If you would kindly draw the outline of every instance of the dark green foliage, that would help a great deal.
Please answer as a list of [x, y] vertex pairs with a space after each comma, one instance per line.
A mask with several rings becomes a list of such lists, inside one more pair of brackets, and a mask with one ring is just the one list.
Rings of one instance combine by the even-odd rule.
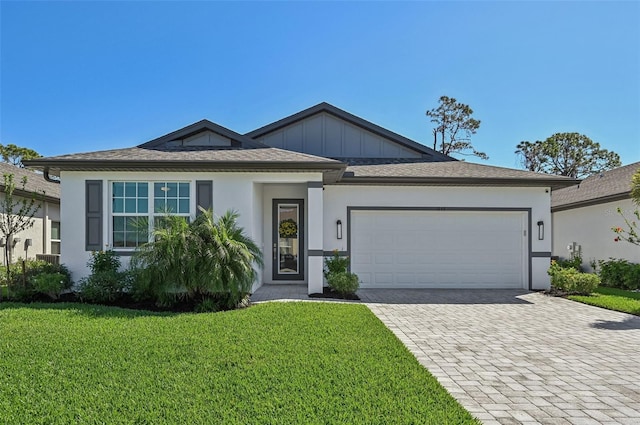
[[336, 273], [330, 273], [327, 277], [327, 281], [330, 288], [343, 295], [354, 294], [358, 290], [359, 286], [359, 279], [357, 275], [353, 273], [347, 272], [338, 272]]
[[57, 299], [64, 290], [67, 289], [65, 285], [66, 276], [61, 273], [58, 272], [54, 273], [43, 273], [38, 275], [33, 278], [33, 287], [36, 292], [48, 295], [52, 299]]
[[0, 304], [0, 319], [4, 335], [0, 359], [0, 424], [373, 424], [377, 423], [451, 425], [478, 424], [365, 305], [317, 303], [279, 303], [273, 302], [219, 314], [161, 314], [84, 304]]
[[[70, 289], [73, 283], [71, 277], [71, 275], [66, 266], [54, 264], [39, 260], [26, 260], [24, 263], [24, 272], [23, 274], [22, 261], [15, 263], [10, 266], [10, 273], [11, 279], [8, 284], [8, 293], [10, 299], [22, 301], [32, 301], [39, 295], [48, 295], [55, 299], [63, 292]], [[36, 285], [36, 279], [41, 275], [60, 275], [59, 285], [46, 285], [42, 282]], [[58, 286], [57, 290], [52, 286]]]
[[567, 268], [563, 268], [554, 261], [548, 271], [548, 273], [551, 277], [551, 284], [554, 289], [571, 294], [589, 294], [595, 290], [600, 283], [600, 279], [598, 275], [589, 273], [582, 273], [572, 267]]
[[325, 263], [324, 274], [325, 278], [328, 278], [329, 274], [341, 273], [345, 273], [348, 271], [349, 261], [349, 257], [345, 256], [340, 256], [338, 250], [334, 250], [332, 256], [325, 259]]
[[615, 288], [635, 290], [640, 288], [640, 264], [630, 263], [629, 261], [622, 259], [611, 259], [606, 261], [602, 260], [598, 261], [598, 273], [604, 286]]
[[121, 264], [120, 259], [113, 250], [92, 252], [91, 258], [87, 264], [91, 271], [90, 275], [82, 279], [79, 284], [79, 296], [83, 301], [100, 303], [114, 301], [130, 290], [131, 286], [131, 275], [127, 272], [120, 271]]
[[584, 271], [582, 265], [582, 261], [583, 263], [582, 257], [578, 255], [577, 255], [570, 259], [565, 259], [561, 258], [556, 261], [557, 266], [561, 268], [572, 268], [578, 271]]
[[183, 217], [173, 216], [163, 217], [163, 226], [155, 229], [153, 233], [153, 242], [140, 247], [132, 259], [132, 266], [138, 275], [134, 290], [138, 298], [147, 294], [163, 304], [175, 299], [202, 300], [213, 297], [225, 308], [233, 308], [250, 292], [258, 273], [254, 267], [263, 265], [261, 251], [237, 224], [238, 214], [230, 210], [220, 217], [214, 217], [213, 211], [205, 211], [189, 224]]
[[432, 132], [434, 137], [433, 149], [447, 155], [455, 154], [472, 155], [486, 160], [488, 157], [485, 153], [475, 150], [471, 142], [471, 135], [475, 134], [480, 126], [480, 120], [472, 118], [473, 110], [467, 105], [457, 101], [456, 99], [446, 96], [441, 96], [439, 100], [439, 106], [426, 112], [426, 115], [430, 117], [435, 126]]
[[619, 154], [601, 148], [599, 144], [588, 137], [578, 133], [556, 133], [544, 140], [535, 142], [523, 141], [518, 144], [515, 153], [521, 156], [523, 167], [531, 171], [566, 176], [574, 178], [584, 178], [597, 173], [617, 167], [621, 165]]
[[575, 295], [567, 297], [570, 299], [592, 305], [608, 309], [632, 314], [636, 315], [640, 315], [640, 293], [615, 288], [599, 287], [590, 296], [583, 296]]
[[22, 161], [42, 157], [39, 153], [32, 149], [18, 146], [14, 144], [10, 144], [6, 145], [0, 144], [0, 154], [2, 161], [22, 168], [23, 166]]

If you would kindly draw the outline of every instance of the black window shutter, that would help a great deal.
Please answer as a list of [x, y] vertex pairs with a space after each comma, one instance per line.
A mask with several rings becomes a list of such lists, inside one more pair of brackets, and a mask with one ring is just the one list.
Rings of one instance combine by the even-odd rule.
[[85, 237], [86, 243], [85, 247], [86, 251], [98, 251], [103, 249], [103, 207], [102, 196], [103, 184], [102, 180], [85, 180], [86, 196], [86, 220]]
[[200, 180], [196, 182], [196, 215], [200, 215], [201, 213], [200, 209], [197, 207], [201, 207], [206, 210], [213, 208], [213, 194], [212, 190], [213, 182], [209, 180], [205, 181]]

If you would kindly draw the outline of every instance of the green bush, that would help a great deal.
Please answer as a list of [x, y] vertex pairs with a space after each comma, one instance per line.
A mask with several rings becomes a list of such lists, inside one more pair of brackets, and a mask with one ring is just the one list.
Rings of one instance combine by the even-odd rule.
[[163, 226], [154, 228], [153, 241], [140, 247], [132, 258], [132, 268], [136, 276], [133, 287], [134, 293], [137, 298], [149, 297], [164, 305], [178, 299], [195, 300], [213, 298], [222, 310], [234, 308], [248, 295], [258, 275], [255, 265], [261, 267], [263, 263], [261, 250], [245, 233], [243, 229], [237, 225], [238, 213], [228, 210], [223, 216], [214, 217], [212, 210], [202, 210], [200, 215], [190, 223], [182, 217], [170, 215], [162, 218]]
[[358, 290], [359, 286], [359, 280], [356, 274], [344, 271], [346, 272], [341, 272], [331, 273], [327, 276], [327, 280], [330, 288], [343, 295], [354, 294]]
[[554, 261], [548, 271], [548, 273], [551, 277], [551, 284], [553, 288], [571, 294], [590, 294], [597, 288], [600, 283], [600, 278], [597, 274], [583, 273], [571, 267], [569, 268], [563, 268]]
[[604, 286], [623, 289], [634, 290], [640, 288], [640, 264], [630, 263], [629, 261], [622, 259], [610, 259], [606, 261], [602, 260], [598, 261], [598, 273]]
[[58, 298], [62, 292], [66, 289], [65, 284], [66, 276], [61, 273], [58, 272], [54, 273], [43, 273], [38, 275], [33, 278], [33, 287], [36, 292], [47, 295], [54, 300]]
[[91, 258], [87, 264], [91, 271], [91, 275], [80, 280], [79, 287], [79, 294], [82, 301], [101, 303], [114, 301], [115, 300], [131, 289], [131, 273], [120, 271], [121, 262], [118, 256], [112, 250], [92, 252]]
[[[9, 298], [19, 301], [27, 302], [35, 300], [40, 295], [47, 295], [51, 297], [50, 288], [40, 287], [41, 290], [35, 287], [35, 280], [38, 276], [46, 274], [61, 274], [61, 280], [59, 283], [56, 298], [63, 292], [71, 288], [73, 284], [70, 273], [64, 265], [53, 264], [40, 260], [24, 260], [24, 271], [23, 273], [22, 260], [10, 265], [10, 280], [8, 284], [8, 290]], [[6, 278], [4, 272], [2, 276]]]
[[345, 273], [348, 271], [349, 261], [349, 257], [344, 257], [340, 256], [338, 250], [334, 250], [332, 256], [325, 259], [324, 277], [328, 279], [330, 274]]
[[571, 268], [581, 272], [585, 270], [582, 267], [582, 263], [583, 261], [581, 255], [577, 255], [570, 259], [568, 259], [560, 258], [556, 263], [559, 267], [564, 269]]

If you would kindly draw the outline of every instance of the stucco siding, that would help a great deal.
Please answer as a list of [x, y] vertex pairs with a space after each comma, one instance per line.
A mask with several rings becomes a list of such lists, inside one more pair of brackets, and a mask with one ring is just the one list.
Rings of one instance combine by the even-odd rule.
[[[89, 273], [86, 265], [90, 257], [90, 252], [85, 251], [85, 180], [103, 180], [103, 233], [104, 249], [108, 249], [111, 243], [110, 192], [109, 182], [114, 181], [187, 181], [191, 183], [190, 210], [193, 216], [196, 210], [195, 180], [213, 180], [213, 209], [216, 214], [222, 214], [229, 209], [237, 211], [240, 215], [238, 222], [267, 255], [264, 262], [269, 264], [270, 249], [265, 249], [266, 244], [270, 243], [271, 235], [263, 228], [270, 225], [270, 208], [265, 207], [266, 203], [270, 203], [266, 189], [270, 184], [300, 187], [301, 199], [306, 192], [306, 182], [323, 180], [321, 172], [305, 173], [264, 172], [248, 173], [223, 173], [176, 172], [172, 173], [156, 172], [76, 172], [66, 171], [61, 173], [61, 190], [64, 201], [62, 205], [62, 260], [69, 268], [76, 282]], [[130, 256], [121, 256], [123, 266], [128, 266]], [[287, 196], [298, 196], [298, 192], [292, 192]], [[259, 286], [262, 282], [262, 275], [260, 281], [255, 284]]]
[[[551, 236], [550, 197], [548, 188], [534, 187], [510, 188], [498, 187], [459, 187], [389, 186], [359, 186], [335, 185], [325, 187], [324, 210], [324, 251], [336, 250], [347, 251], [348, 247], [349, 230], [348, 225], [348, 207], [373, 207], [454, 208], [508, 208], [531, 209], [531, 226], [528, 230], [531, 240], [531, 253], [551, 253]], [[549, 278], [546, 273], [550, 259], [544, 257], [531, 259], [531, 281], [533, 289], [545, 289], [549, 287]], [[336, 234], [336, 220], [341, 220], [344, 227], [343, 238], [339, 240]], [[543, 221], [545, 225], [544, 239], [538, 240], [537, 221]]]
[[593, 260], [606, 260], [610, 258], [620, 258], [640, 264], [640, 248], [627, 242], [614, 242], [616, 235], [611, 228], [619, 226], [626, 228], [623, 218], [617, 212], [617, 208], [621, 208], [628, 219], [634, 219], [633, 212], [637, 208], [630, 199], [559, 211], [553, 213], [553, 255], [565, 258], [570, 256], [567, 246], [574, 242], [580, 246], [584, 265], [591, 271], [589, 263]]
[[[52, 221], [59, 221], [60, 213], [60, 206], [56, 203], [42, 201], [38, 210], [35, 214], [33, 220], [33, 226], [13, 236], [21, 239], [13, 246], [12, 255], [13, 262], [19, 259], [35, 259], [37, 254], [47, 254], [51, 253], [51, 237], [50, 230]], [[0, 257], [2, 257], [0, 264], [5, 264], [4, 255], [4, 246], [0, 250]], [[31, 239], [31, 245], [27, 247], [26, 240]], [[4, 194], [0, 194], [0, 200], [4, 198]], [[20, 197], [14, 196], [14, 199], [21, 199]]]

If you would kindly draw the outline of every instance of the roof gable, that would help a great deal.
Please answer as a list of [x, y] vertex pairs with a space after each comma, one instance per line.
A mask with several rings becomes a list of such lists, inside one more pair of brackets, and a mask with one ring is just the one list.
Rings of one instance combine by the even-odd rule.
[[137, 146], [143, 148], [179, 148], [183, 147], [236, 148], [257, 148], [266, 146], [249, 138], [208, 120], [204, 119], [180, 129]]
[[455, 159], [338, 108], [325, 102], [307, 109], [250, 132], [245, 136], [271, 146], [334, 158], [419, 158], [425, 161], [455, 161]]

